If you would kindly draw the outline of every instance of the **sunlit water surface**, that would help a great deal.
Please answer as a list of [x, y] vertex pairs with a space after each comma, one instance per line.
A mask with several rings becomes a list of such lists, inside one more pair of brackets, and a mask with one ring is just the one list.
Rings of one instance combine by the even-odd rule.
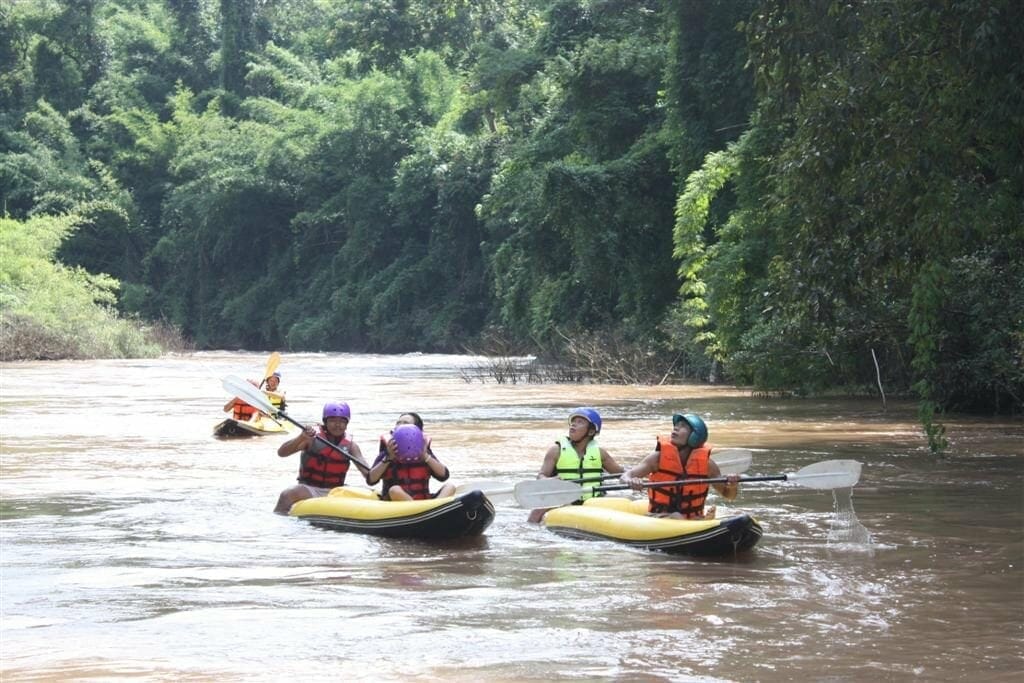
[[279, 491], [294, 481], [298, 461], [275, 456], [280, 437], [219, 442], [210, 435], [227, 397], [220, 380], [228, 374], [259, 378], [267, 356], [241, 353], [204, 353], [151, 360], [0, 364], [0, 600], [0, 679], [5, 680], [279, 680], [323, 677], [338, 680], [538, 681], [567, 680], [712, 681], [1015, 680], [1024, 669], [1024, 425], [1019, 421], [955, 420], [948, 423], [951, 451], [943, 460], [928, 455], [910, 406], [876, 401], [807, 401], [763, 399], [730, 387], [641, 387], [467, 383], [459, 371], [481, 362], [464, 356], [285, 354], [280, 367], [292, 417], [312, 422], [327, 399], [347, 400], [353, 408], [350, 432], [369, 454], [400, 412], [418, 410], [455, 481], [532, 479], [549, 444], [563, 432], [568, 410], [577, 405], [595, 405], [605, 418], [601, 443], [626, 465], [648, 453], [674, 410], [705, 414], [715, 445], [753, 448], [752, 474], [790, 473], [820, 460], [852, 458], [865, 464], [852, 499], [830, 493], [779, 482], [745, 486], [738, 500], [718, 508], [748, 511], [763, 521], [766, 534], [752, 554], [723, 560], [695, 560], [555, 536], [525, 522], [526, 512], [500, 501], [496, 520], [483, 537], [442, 545], [335, 533], [270, 513]]

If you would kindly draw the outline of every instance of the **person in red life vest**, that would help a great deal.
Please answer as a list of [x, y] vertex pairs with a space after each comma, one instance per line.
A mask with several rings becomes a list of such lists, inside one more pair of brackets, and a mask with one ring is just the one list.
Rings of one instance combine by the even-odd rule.
[[[238, 397], [234, 397], [225, 404], [223, 410], [232, 412], [232, 419], [240, 421], [251, 421], [257, 414], [264, 414]], [[280, 372], [274, 372], [270, 377], [266, 378], [266, 387], [264, 391], [272, 405], [279, 410], [285, 410], [285, 402], [284, 393], [279, 391], [281, 376]], [[254, 386], [261, 386], [255, 381], [249, 378], [248, 382]]]
[[[602, 419], [597, 410], [581, 406], [570, 413], [568, 421], [568, 435], [560, 438], [547, 450], [537, 479], [556, 477], [573, 481], [588, 489], [600, 484], [604, 473], [617, 474], [622, 472], [623, 468], [604, 448], [599, 446], [596, 439], [602, 428]], [[549, 507], [531, 511], [527, 521], [538, 524]], [[594, 492], [588, 491], [580, 498], [584, 499], [595, 496]]]
[[[382, 435], [378, 455], [366, 477], [367, 483], [373, 485], [382, 480], [381, 499], [394, 501], [449, 497], [454, 495], [455, 486], [447, 481], [450, 475], [447, 467], [437, 459], [432, 450], [430, 438], [423, 433], [423, 421], [417, 413], [405, 413], [399, 417], [394, 430], [389, 435]], [[428, 489], [431, 477], [445, 483], [432, 495]]]
[[327, 402], [322, 409], [323, 425], [308, 426], [297, 436], [281, 444], [277, 452], [280, 457], [287, 457], [296, 452], [301, 452], [297, 484], [282, 491], [273, 511], [285, 515], [296, 502], [310, 498], [326, 496], [332, 488], [344, 485], [350, 465], [354, 463], [366, 476], [367, 470], [360, 448], [346, 433], [352, 411], [346, 402]]
[[[648, 477], [648, 482], [667, 481], [700, 478], [714, 478], [722, 476], [718, 466], [710, 457], [714, 447], [707, 443], [708, 431], [706, 424], [699, 416], [692, 414], [673, 414], [673, 428], [670, 437], [660, 436], [654, 451], [645, 457], [641, 462], [625, 471], [620, 478], [621, 482], [639, 491], [643, 488], [643, 478]], [[714, 519], [716, 506], [709, 506], [705, 511], [705, 502], [709, 489], [709, 484], [690, 484], [681, 486], [647, 487], [649, 499], [649, 513], [653, 515], [687, 519]], [[729, 475], [726, 483], [713, 485], [716, 491], [727, 500], [735, 500], [739, 489], [739, 475]]]

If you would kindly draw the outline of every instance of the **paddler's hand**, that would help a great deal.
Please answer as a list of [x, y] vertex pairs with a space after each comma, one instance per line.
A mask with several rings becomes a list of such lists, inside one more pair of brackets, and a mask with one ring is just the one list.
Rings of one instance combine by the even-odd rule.
[[629, 475], [628, 472], [623, 472], [620, 476], [620, 482], [625, 485], [628, 486], [634, 490], [641, 490], [643, 482], [642, 478], [636, 478]]
[[386, 461], [394, 461], [396, 457], [397, 449], [397, 444], [394, 438], [392, 437], [387, 440], [386, 446], [387, 456]]
[[316, 436], [316, 429], [312, 426], [307, 426], [303, 428], [303, 433], [307, 436], [311, 438]]

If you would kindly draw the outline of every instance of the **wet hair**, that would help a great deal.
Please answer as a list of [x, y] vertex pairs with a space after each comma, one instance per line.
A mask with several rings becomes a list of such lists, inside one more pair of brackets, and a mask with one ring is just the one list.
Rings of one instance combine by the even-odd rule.
[[404, 412], [399, 416], [407, 415], [413, 418], [414, 424], [422, 430], [423, 430], [424, 426], [423, 420], [418, 413], [412, 412]]

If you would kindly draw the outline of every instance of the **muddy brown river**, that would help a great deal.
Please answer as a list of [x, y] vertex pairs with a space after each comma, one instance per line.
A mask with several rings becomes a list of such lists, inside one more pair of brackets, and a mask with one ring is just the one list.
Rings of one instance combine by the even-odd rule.
[[481, 359], [433, 355], [284, 354], [280, 368], [292, 418], [313, 422], [325, 400], [348, 400], [353, 410], [350, 432], [368, 454], [401, 412], [418, 410], [456, 484], [476, 480], [518, 481], [534, 477], [546, 448], [564, 432], [568, 411], [581, 404], [596, 407], [605, 418], [600, 443], [628, 466], [650, 451], [674, 411], [703, 414], [715, 445], [753, 449], [752, 474], [788, 473], [822, 460], [855, 459], [864, 467], [850, 500], [869, 541], [837, 542], [834, 494], [781, 482], [745, 485], [735, 502], [716, 501], [720, 511], [743, 510], [760, 518], [766, 533], [753, 551], [739, 558], [700, 560], [560, 537], [525, 521], [526, 511], [499, 500], [495, 521], [481, 538], [438, 544], [337, 533], [271, 513], [279, 491], [294, 482], [298, 458], [277, 458], [281, 436], [221, 441], [211, 436], [228, 396], [220, 384], [224, 376], [260, 377], [267, 354], [211, 352], [142, 360], [0, 364], [0, 678], [4, 681], [111, 680], [221, 681], [340, 680], [496, 681], [1017, 681], [1024, 668], [1024, 422], [959, 416], [946, 422], [952, 449], [943, 459], [929, 455], [911, 404], [865, 400], [788, 400], [759, 398], [734, 387], [664, 386], [513, 385], [465, 381], [462, 371]]

